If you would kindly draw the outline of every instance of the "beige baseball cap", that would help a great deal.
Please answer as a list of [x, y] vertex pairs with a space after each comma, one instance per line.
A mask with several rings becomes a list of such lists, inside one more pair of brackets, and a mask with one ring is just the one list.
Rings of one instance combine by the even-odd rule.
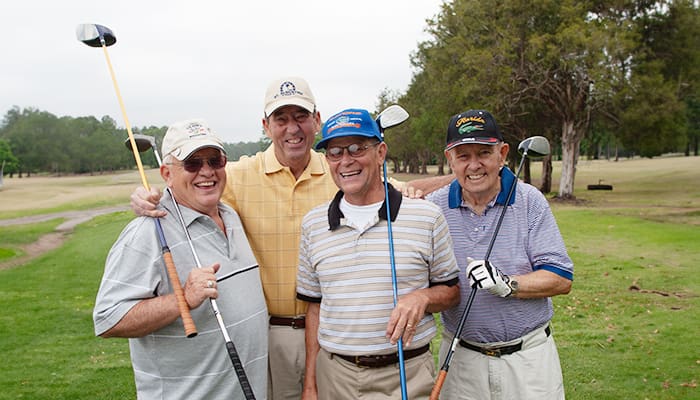
[[284, 77], [272, 81], [268, 87], [266, 92], [264, 109], [265, 117], [269, 116], [276, 110], [281, 107], [289, 105], [295, 105], [303, 108], [313, 113], [316, 108], [316, 104], [315, 99], [308, 84], [303, 78], [297, 77]]
[[162, 145], [162, 151], [163, 157], [171, 155], [181, 161], [186, 159], [193, 153], [202, 148], [211, 147], [217, 148], [225, 152], [222, 141], [212, 132], [204, 120], [198, 119], [192, 119], [171, 124], [164, 137]]

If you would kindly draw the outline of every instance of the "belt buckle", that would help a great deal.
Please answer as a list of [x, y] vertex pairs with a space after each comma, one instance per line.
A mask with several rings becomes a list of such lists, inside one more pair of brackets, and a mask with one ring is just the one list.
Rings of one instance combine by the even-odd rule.
[[300, 329], [301, 327], [298, 323], [305, 320], [298, 318], [292, 318], [291, 320], [291, 324], [290, 326], [294, 329]]
[[499, 357], [500, 359], [501, 353], [500, 349], [487, 348], [483, 348], [485, 349], [482, 349], [482, 353], [488, 356], [497, 357]]

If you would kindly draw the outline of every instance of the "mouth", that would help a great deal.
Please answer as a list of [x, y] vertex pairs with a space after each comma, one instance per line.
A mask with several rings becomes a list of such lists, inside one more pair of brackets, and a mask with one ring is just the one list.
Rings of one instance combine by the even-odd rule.
[[293, 145], [297, 145], [302, 143], [303, 141], [303, 137], [294, 137], [289, 139], [288, 140], [287, 138], [286, 143]]
[[194, 186], [198, 188], [208, 189], [213, 187], [216, 186], [217, 182], [213, 181], [205, 181], [203, 182], [195, 183]]
[[347, 172], [339, 173], [341, 177], [346, 178], [358, 175], [362, 172], [359, 170], [355, 170], [357, 171], [353, 171]]
[[472, 181], [481, 179], [485, 177], [486, 175], [486, 173], [482, 173], [480, 174], [475, 174], [467, 175], [467, 179]]

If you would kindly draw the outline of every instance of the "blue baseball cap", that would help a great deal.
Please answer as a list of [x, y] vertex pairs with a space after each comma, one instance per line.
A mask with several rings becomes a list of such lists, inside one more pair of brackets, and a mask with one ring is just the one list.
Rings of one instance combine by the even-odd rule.
[[351, 136], [358, 136], [370, 138], [375, 138], [382, 142], [382, 137], [377, 124], [368, 111], [363, 109], [346, 109], [330, 117], [325, 123], [322, 130], [322, 140], [317, 143], [315, 149], [325, 149], [329, 141], [336, 138]]

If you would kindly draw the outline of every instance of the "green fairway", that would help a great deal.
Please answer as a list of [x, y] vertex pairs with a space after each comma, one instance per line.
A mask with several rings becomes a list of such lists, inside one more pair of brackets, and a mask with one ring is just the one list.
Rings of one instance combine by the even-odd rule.
[[[554, 298], [555, 312], [553, 327], [561, 358], [568, 399], [700, 399], [700, 338], [697, 333], [700, 319], [700, 279], [696, 270], [700, 256], [700, 180], [699, 157], [664, 160], [640, 160], [640, 164], [603, 162], [583, 163], [577, 176], [577, 204], [552, 202], [553, 209], [575, 266], [575, 280], [571, 294]], [[5, 358], [0, 368], [0, 399], [132, 399], [135, 393], [127, 340], [94, 338], [91, 312], [107, 252], [121, 230], [133, 216], [123, 212], [99, 217], [78, 226], [61, 247], [35, 259], [26, 265], [0, 270], [0, 353]], [[61, 220], [25, 225], [0, 226], [0, 262], [43, 233], [51, 231]], [[615, 187], [612, 192], [586, 192], [585, 184], [598, 182], [597, 176], [605, 176]]]

